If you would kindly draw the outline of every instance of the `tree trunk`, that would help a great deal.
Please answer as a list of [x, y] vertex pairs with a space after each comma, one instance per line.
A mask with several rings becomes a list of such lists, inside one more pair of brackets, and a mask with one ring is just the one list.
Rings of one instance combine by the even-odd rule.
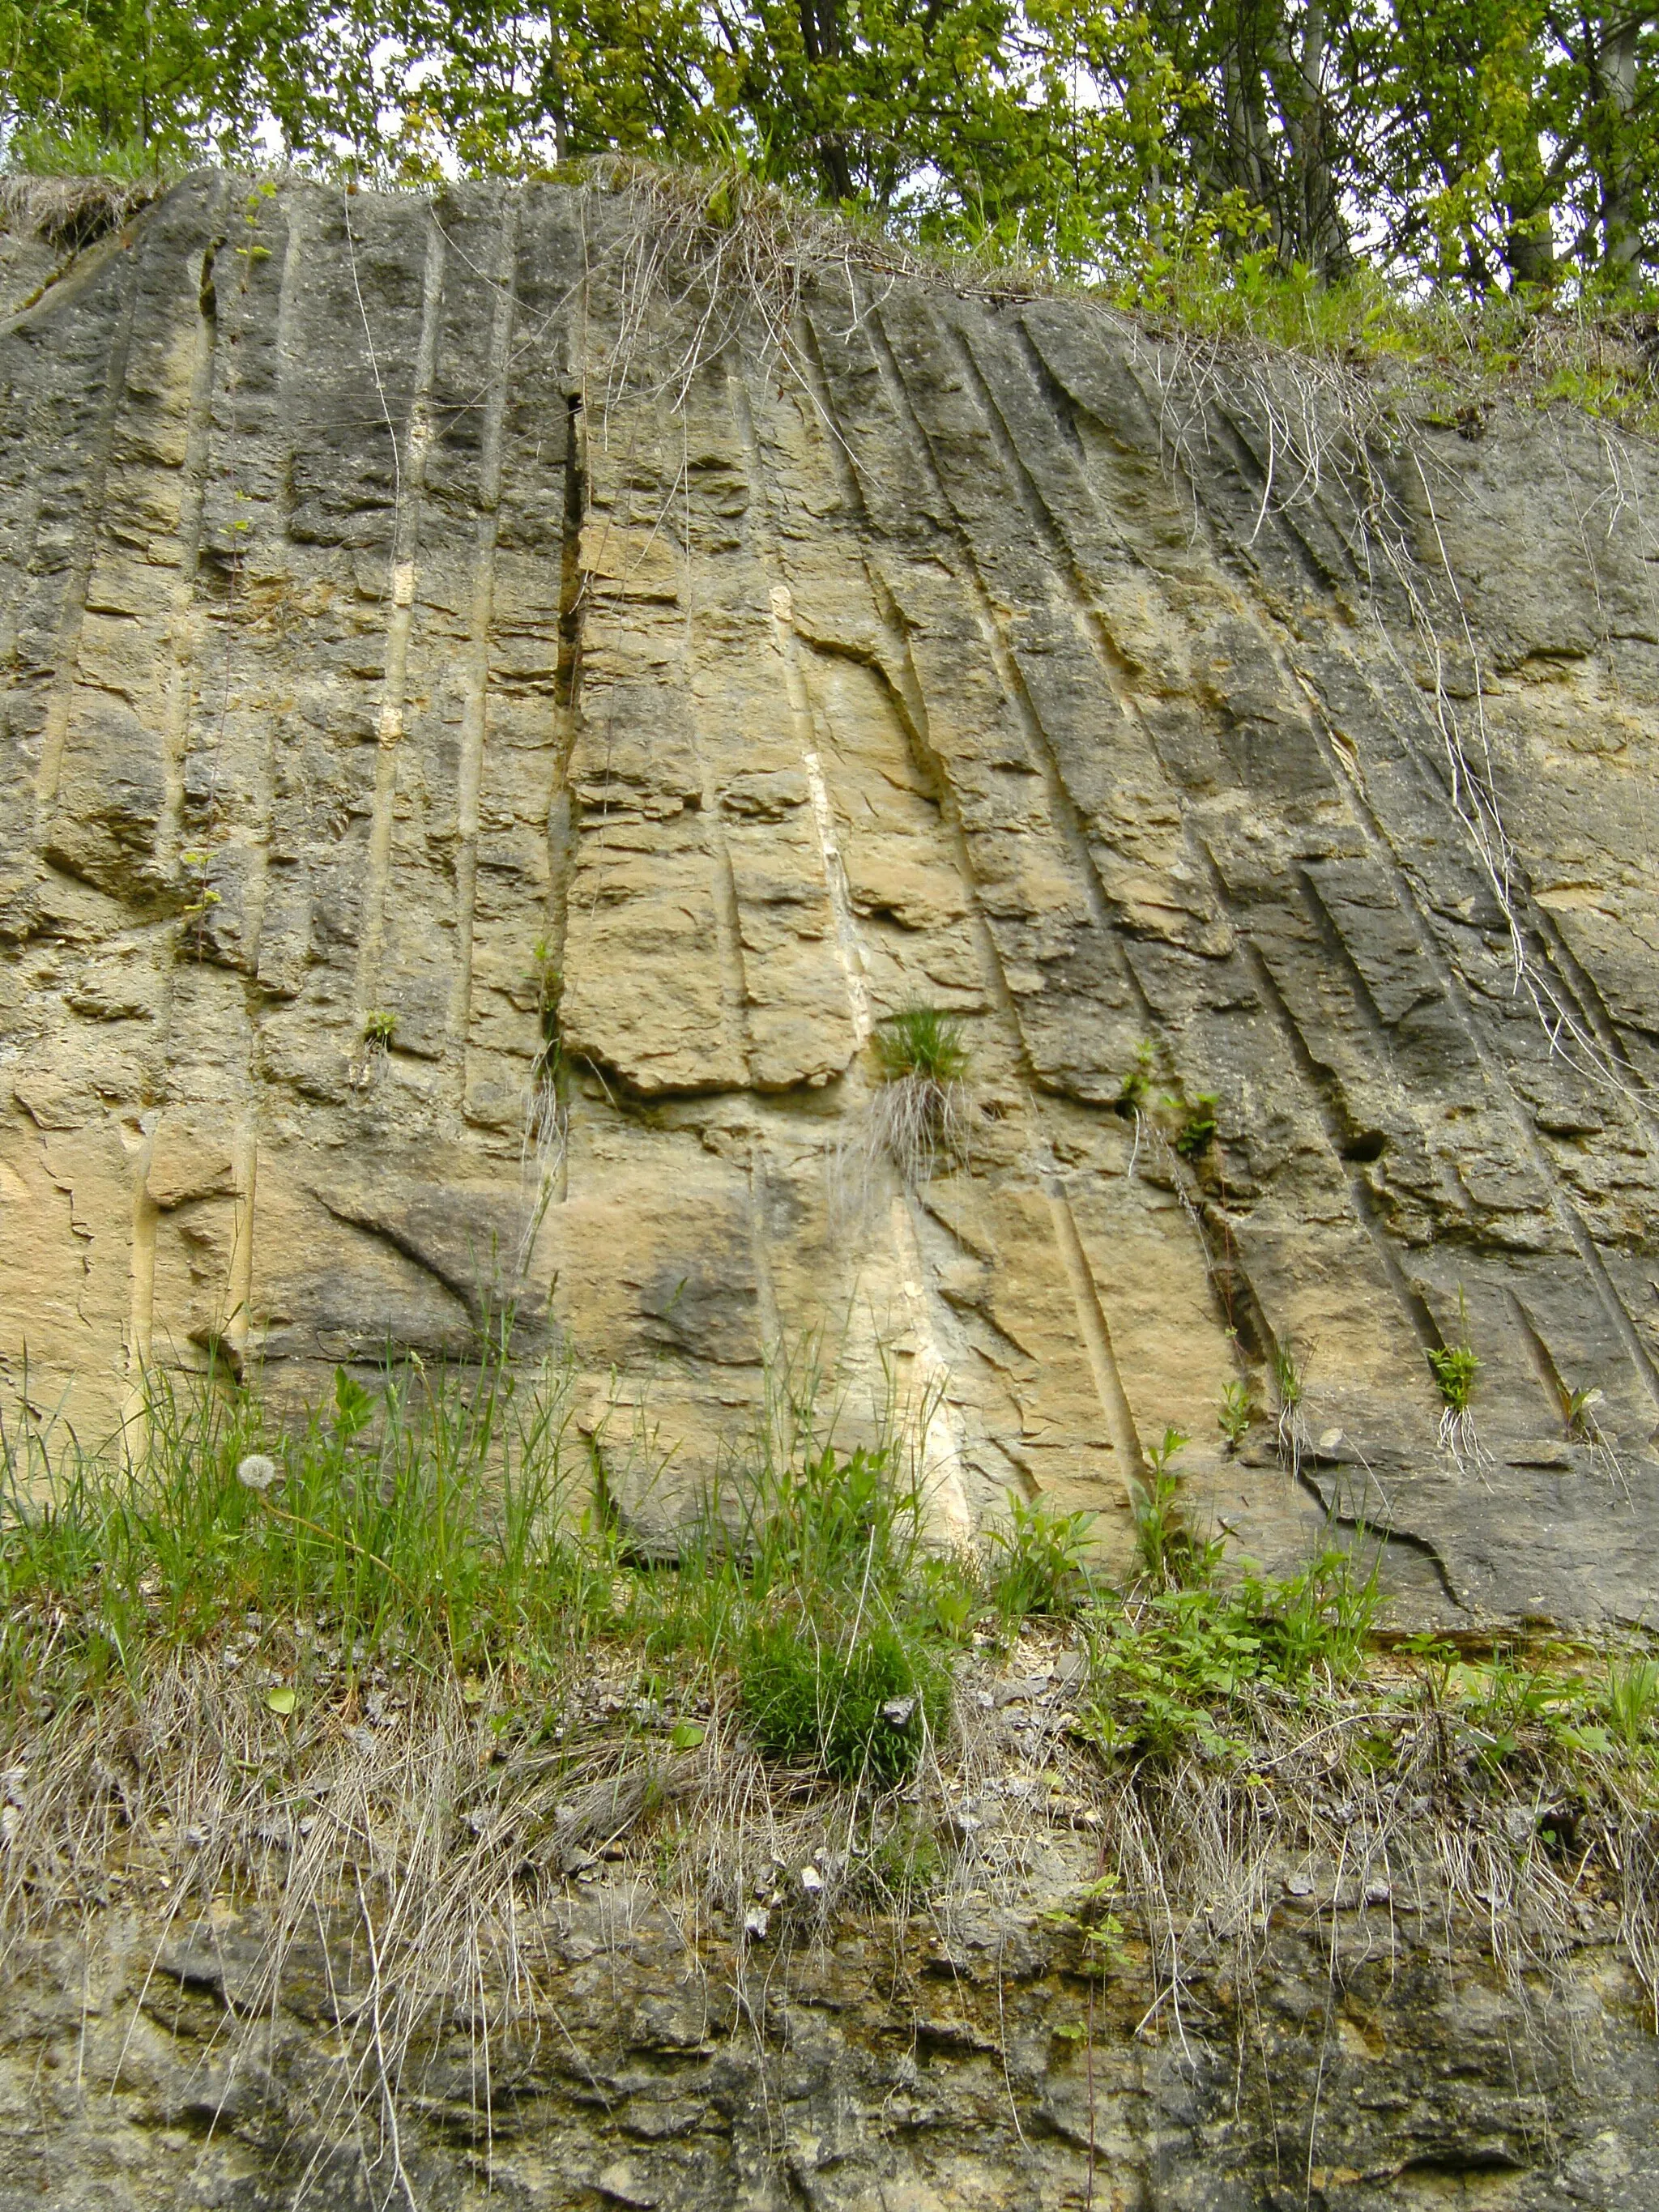
[[1316, 0], [1308, 9], [1297, 69], [1294, 116], [1287, 113], [1284, 120], [1293, 146], [1301, 233], [1300, 256], [1328, 282], [1346, 275], [1352, 264], [1348, 229], [1340, 212], [1330, 162], [1331, 125], [1325, 86], [1327, 26], [1323, 5]]
[[1501, 152], [1506, 223], [1503, 250], [1512, 285], [1543, 293], [1553, 289], [1559, 277], [1544, 167], [1535, 136]]
[[1637, 42], [1645, 15], [1639, 11], [1617, 22], [1607, 33], [1592, 65], [1599, 96], [1593, 137], [1593, 154], [1600, 186], [1604, 266], [1618, 279], [1626, 276], [1640, 255], [1632, 131], [1637, 86]]
[[[799, 16], [805, 52], [810, 67], [815, 70], [821, 63], [839, 59], [842, 48], [841, 26], [837, 0], [799, 0]], [[819, 132], [815, 140], [815, 151], [831, 193], [837, 201], [850, 201], [857, 196], [844, 145], [838, 135]]]

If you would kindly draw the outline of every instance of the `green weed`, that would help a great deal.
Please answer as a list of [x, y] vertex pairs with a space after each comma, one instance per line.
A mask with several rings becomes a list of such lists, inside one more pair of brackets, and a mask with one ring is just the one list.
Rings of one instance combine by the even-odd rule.
[[967, 1073], [970, 1059], [957, 1018], [932, 1007], [911, 1007], [886, 1018], [875, 1030], [872, 1042], [880, 1082], [869, 1109], [868, 1146], [872, 1153], [885, 1152], [908, 1183], [918, 1184], [928, 1179], [941, 1164], [952, 1164], [966, 1154], [969, 1134]]
[[1598, 1388], [1565, 1388], [1562, 1392], [1563, 1417], [1567, 1436], [1593, 1443], [1598, 1439], [1599, 1427], [1595, 1409], [1604, 1402], [1604, 1393]]
[[1216, 1094], [1200, 1093], [1188, 1106], [1179, 1109], [1181, 1118], [1173, 1145], [1177, 1153], [1189, 1161], [1198, 1158], [1209, 1148], [1217, 1133], [1216, 1109], [1219, 1101]]
[[1255, 1412], [1250, 1387], [1245, 1380], [1235, 1378], [1225, 1386], [1218, 1413], [1218, 1425], [1229, 1451], [1237, 1453], [1247, 1436]]
[[16, 1698], [46, 1692], [46, 1671], [25, 1684], [27, 1650], [44, 1617], [60, 1620], [52, 1646], [52, 1694], [72, 1696], [117, 1667], [136, 1676], [167, 1646], [208, 1644], [246, 1615], [271, 1625], [327, 1622], [331, 1647], [347, 1668], [393, 1639], [425, 1665], [477, 1664], [528, 1629], [550, 1644], [563, 1642], [572, 1556], [563, 1525], [573, 1470], [564, 1446], [569, 1413], [568, 1377], [557, 1370], [514, 1370], [502, 1332], [487, 1345], [477, 1370], [429, 1374], [414, 1360], [383, 1371], [371, 1386], [337, 1369], [331, 1401], [294, 1434], [274, 1433], [256, 1395], [214, 1367], [201, 1379], [149, 1378], [143, 1456], [131, 1465], [99, 1460], [71, 1447], [54, 1466], [37, 1437], [0, 1434], [0, 1607], [9, 1624], [1, 1680]]
[[905, 1819], [888, 1831], [869, 1856], [869, 1872], [878, 1891], [905, 1904], [922, 1898], [938, 1886], [945, 1872], [945, 1861], [935, 1832], [923, 1820]]
[[1136, 1045], [1134, 1062], [1123, 1077], [1115, 1103], [1116, 1112], [1129, 1119], [1145, 1109], [1155, 1069], [1156, 1052], [1151, 1042], [1143, 1039]]
[[[1085, 1887], [1076, 1894], [1076, 1910], [1065, 1906], [1049, 1909], [1042, 1917], [1051, 1923], [1074, 1933], [1078, 1940], [1080, 1968], [1085, 1974], [1104, 1974], [1120, 1968], [1124, 1962], [1125, 1922], [1110, 1908], [1121, 1885], [1121, 1876], [1109, 1872]], [[1068, 2025], [1054, 2031], [1066, 2040], [1079, 2039], [1085, 2031]]]
[[1085, 1510], [1056, 1515], [1037, 1501], [1028, 1502], [1010, 1492], [1008, 1522], [991, 1531], [990, 1596], [999, 1613], [1006, 1620], [1020, 1620], [1034, 1614], [1064, 1615], [1076, 1612], [1091, 1595], [1086, 1561], [1095, 1514]]
[[1429, 1348], [1425, 1355], [1446, 1408], [1442, 1419], [1443, 1439], [1455, 1441], [1466, 1427], [1470, 1398], [1480, 1363], [1469, 1345], [1466, 1297], [1461, 1285], [1458, 1293], [1458, 1340], [1454, 1345]]
[[1176, 1463], [1190, 1439], [1171, 1425], [1146, 1452], [1149, 1480], [1136, 1486], [1133, 1498], [1138, 1557], [1145, 1577], [1155, 1585], [1173, 1586], [1207, 1572], [1220, 1552], [1219, 1543], [1199, 1541], [1186, 1526], [1179, 1504], [1181, 1475]]
[[1446, 1407], [1454, 1414], [1462, 1414], [1468, 1410], [1474, 1382], [1480, 1363], [1468, 1345], [1449, 1347], [1431, 1348], [1425, 1355]]
[[1635, 1656], [1610, 1664], [1602, 1698], [1602, 1708], [1607, 1724], [1626, 1755], [1632, 1757], [1653, 1751], [1659, 1741], [1659, 1662], [1649, 1656]]
[[943, 1555], [926, 1558], [921, 1562], [921, 1612], [939, 1636], [949, 1644], [959, 1644], [967, 1640], [992, 1601], [976, 1558], [969, 1553], [954, 1551]]
[[1281, 1415], [1297, 1413], [1303, 1401], [1304, 1392], [1301, 1371], [1292, 1352], [1286, 1347], [1275, 1346], [1273, 1354], [1273, 1367], [1276, 1399]]
[[1237, 1586], [1218, 1580], [1219, 1547], [1214, 1547], [1198, 1576], [1104, 1611], [1098, 1619], [1091, 1650], [1091, 1728], [1104, 1750], [1167, 1759], [1190, 1744], [1211, 1757], [1242, 1757], [1256, 1727], [1248, 1709], [1251, 1696], [1264, 1688], [1297, 1691], [1319, 1672], [1329, 1686], [1357, 1672], [1380, 1603], [1375, 1572], [1360, 1580], [1346, 1552], [1328, 1551], [1297, 1576], [1275, 1581], [1249, 1571]]

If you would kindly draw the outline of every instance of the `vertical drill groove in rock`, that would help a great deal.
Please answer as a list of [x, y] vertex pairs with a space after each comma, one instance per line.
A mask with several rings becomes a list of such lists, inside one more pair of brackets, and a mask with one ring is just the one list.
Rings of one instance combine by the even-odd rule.
[[104, 505], [112, 443], [125, 390], [127, 359], [141, 296], [142, 263], [135, 258], [123, 264], [112, 301], [115, 338], [107, 357], [99, 411], [89, 437], [78, 456], [82, 470], [70, 555], [63, 575], [52, 683], [40, 741], [35, 790], [36, 805], [44, 823], [57, 802], [75, 695], [88, 595], [105, 526]]
[[[58, 1404], [88, 1443], [131, 1425], [146, 1375], [229, 1358], [289, 1410], [388, 1348], [465, 1362], [483, 1314], [507, 1302], [525, 1352], [568, 1362], [594, 1459], [625, 1522], [670, 1545], [678, 1515], [751, 1431], [781, 1348], [809, 1341], [872, 1437], [895, 1406], [929, 1407], [936, 1534], [957, 1541], [1005, 1510], [1007, 1492], [1097, 1514], [1097, 1541], [1120, 1559], [1134, 1540], [1123, 1504], [1147, 1450], [1174, 1427], [1198, 1518], [1273, 1566], [1301, 1560], [1327, 1527], [1386, 1531], [1382, 1571], [1404, 1619], [1586, 1624], [1640, 1619], [1650, 1606], [1659, 1495], [1651, 566], [1632, 497], [1584, 518], [1609, 480], [1644, 482], [1643, 452], [1620, 450], [1568, 409], [1496, 418], [1477, 446], [1420, 426], [1354, 447], [1358, 418], [1310, 386], [1309, 435], [1387, 507], [1389, 560], [1336, 461], [1286, 477], [1264, 384], [1224, 388], [1194, 353], [1066, 297], [995, 301], [860, 271], [854, 256], [711, 304], [645, 194], [555, 181], [455, 184], [428, 198], [195, 176], [77, 258], [0, 336], [0, 1401]], [[952, 1024], [966, 1057], [957, 1141], [921, 1160], [884, 1137], [881, 1040], [906, 1013]], [[1469, 1420], [1449, 1425], [1431, 1358], [1468, 1345]], [[1266, 1416], [1224, 1449], [1223, 1395]]]
[[509, 197], [503, 203], [491, 280], [495, 295], [478, 466], [477, 536], [471, 598], [457, 810], [456, 897], [458, 914], [456, 969], [447, 1027], [447, 1042], [454, 1061], [452, 1079], [464, 1107], [465, 1085], [465, 1042], [471, 1018], [473, 951], [477, 910], [480, 804], [489, 714], [488, 685], [501, 470], [501, 444], [514, 307], [512, 283], [517, 235], [517, 201]]
[[[377, 720], [377, 755], [359, 941], [359, 966], [353, 1018], [361, 1024], [375, 1003], [386, 927], [386, 901], [392, 847], [399, 743], [404, 735], [410, 641], [416, 616], [422, 500], [427, 451], [433, 434], [428, 414], [446, 266], [444, 232], [435, 221], [428, 219], [422, 276], [421, 319], [408, 416], [401, 428], [386, 411], [384, 423], [393, 468], [393, 501], [390, 521], [384, 674]], [[372, 320], [362, 294], [349, 201], [342, 199], [343, 228], [353, 284], [376, 392], [386, 409]]]
[[[1463, 1030], [1475, 1061], [1493, 1089], [1502, 1089], [1507, 1115], [1534, 1170], [1547, 1186], [1550, 1205], [1567, 1232], [1649, 1400], [1659, 1409], [1659, 1374], [1589, 1228], [1539, 1133], [1533, 1109], [1516, 1091], [1514, 1077], [1493, 1054], [1486, 1033], [1485, 1010], [1472, 1003], [1466, 980], [1444, 962], [1437, 936], [1398, 862], [1390, 851], [1391, 872], [1400, 890], [1401, 905], [1413, 921], [1418, 940]], [[1334, 775], [1346, 781], [1348, 775], [1340, 750], [1325, 739], [1316, 715], [1315, 726]], [[1618, 1100], [1609, 1098], [1605, 1109], [1610, 1115], [1618, 1110]], [[1355, 811], [1367, 822], [1369, 811], [1361, 799]], [[1490, 1145], [1489, 1123], [1483, 1135]]]

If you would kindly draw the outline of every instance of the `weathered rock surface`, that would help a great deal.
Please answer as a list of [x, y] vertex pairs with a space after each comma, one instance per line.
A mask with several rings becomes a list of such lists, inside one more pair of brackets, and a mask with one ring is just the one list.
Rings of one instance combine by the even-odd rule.
[[292, 1939], [272, 1996], [266, 1928], [235, 1912], [104, 1915], [82, 1938], [46, 1938], [13, 1952], [0, 1992], [0, 2208], [160, 2212], [165, 2208], [522, 2207], [577, 2212], [624, 2206], [684, 2212], [1047, 2212], [1087, 2205], [1117, 2212], [1416, 2212], [1477, 2203], [1511, 2212], [1632, 2212], [1659, 2202], [1658, 2060], [1635, 1979], [1595, 1931], [1548, 1981], [1504, 1987], [1466, 1930], [1454, 1939], [1403, 1898], [1369, 1908], [1356, 1896], [1288, 1898], [1273, 1911], [1250, 1987], [1199, 1972], [1182, 1988], [1180, 2018], [1134, 2034], [1146, 1990], [1132, 1970], [1101, 1981], [1081, 1972], [1077, 1938], [1054, 1919], [1094, 1870], [1089, 1850], [1066, 1839], [1034, 1850], [1028, 1881], [1012, 1897], [973, 1892], [904, 1927], [850, 1921], [828, 1941], [778, 1928], [747, 1948], [679, 1923], [636, 1881], [604, 1880], [519, 1928], [520, 2027], [506, 2031], [472, 1991], [456, 1990], [398, 2064], [396, 2121], [375, 2081], [371, 1960], [349, 1924], [327, 1949], [313, 1929]]
[[[1659, 1530], [1655, 801], [1659, 665], [1651, 459], [1564, 410], [1497, 418], [1481, 440], [1421, 425], [1389, 477], [1426, 617], [1385, 578], [1374, 620], [1355, 520], [1331, 486], [1282, 502], [1284, 456], [1226, 385], [1190, 404], [1173, 354], [1079, 300], [995, 304], [822, 270], [808, 284], [787, 362], [730, 338], [675, 383], [696, 318], [641, 293], [635, 202], [553, 184], [391, 198], [199, 175], [92, 250], [0, 329], [0, 1364], [9, 1399], [99, 1442], [132, 1411], [145, 1364], [225, 1350], [291, 1398], [390, 1344], [462, 1357], [492, 1296], [588, 1376], [586, 1417], [623, 1498], [705, 1470], [763, 1397], [768, 1348], [824, 1331], [845, 1370], [936, 1404], [926, 1446], [945, 1522], [969, 1527], [1014, 1489], [1100, 1510], [1111, 1542], [1127, 1542], [1128, 1480], [1167, 1423], [1189, 1431], [1192, 1492], [1261, 1557], [1291, 1557], [1329, 1508], [1385, 1528], [1401, 1601], [1426, 1618], [1647, 1619]], [[912, 1191], [864, 1146], [875, 1020], [915, 1002], [957, 1010], [973, 1053], [969, 1159]], [[1260, 1424], [1236, 1460], [1219, 1452], [1214, 1408], [1239, 1376], [1270, 1407], [1276, 1359], [1301, 1375], [1295, 1473]], [[1218, 1135], [1189, 1160], [1115, 1107], [1145, 1040], [1167, 1131], [1213, 1093]], [[1474, 1443], [1446, 1449], [1427, 1352], [1464, 1334], [1479, 1356]], [[43, 280], [19, 245], [13, 300]]]

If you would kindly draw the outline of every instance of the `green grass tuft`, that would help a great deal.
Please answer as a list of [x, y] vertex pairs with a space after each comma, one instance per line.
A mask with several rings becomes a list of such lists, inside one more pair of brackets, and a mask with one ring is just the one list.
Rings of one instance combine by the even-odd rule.
[[915, 1077], [942, 1085], [962, 1081], [969, 1067], [969, 1056], [958, 1018], [933, 1007], [913, 1006], [887, 1018], [877, 1029], [872, 1040], [881, 1077], [889, 1082]]
[[928, 1737], [940, 1734], [949, 1716], [948, 1675], [923, 1632], [893, 1620], [842, 1622], [793, 1607], [757, 1626], [739, 1666], [739, 1681], [744, 1715], [758, 1745], [772, 1756], [791, 1759], [811, 1756], [837, 1781], [886, 1790], [896, 1787], [913, 1773]]

